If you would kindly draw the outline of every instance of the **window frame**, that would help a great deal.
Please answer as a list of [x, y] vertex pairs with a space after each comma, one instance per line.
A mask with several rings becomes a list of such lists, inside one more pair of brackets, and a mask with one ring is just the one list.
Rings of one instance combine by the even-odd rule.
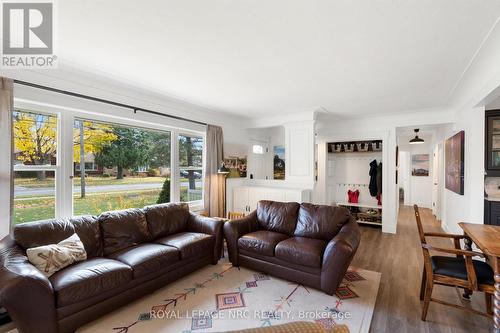
[[[12, 172], [13, 170], [12, 179], [13, 179], [12, 184], [14, 184], [14, 172], [19, 171], [54, 171], [54, 217], [56, 218], [62, 214], [62, 198], [58, 191], [59, 184], [61, 184], [61, 150], [62, 146], [61, 125], [61, 116], [59, 112], [50, 111], [48, 110], [40, 111], [39, 107], [31, 108], [19, 107], [15, 103], [12, 112], [18, 111], [21, 112], [26, 112], [51, 116], [56, 118], [56, 165], [23, 165], [15, 164], [12, 158]], [[14, 191], [12, 191], [12, 213], [14, 210], [14, 203], [15, 199], [14, 195]], [[10, 225], [13, 225], [14, 214], [11, 214], [11, 218]], [[13, 135], [14, 131], [13, 129], [11, 134]], [[13, 120], [12, 127], [14, 122]]]
[[181, 169], [179, 161], [179, 136], [186, 136], [199, 137], [203, 140], [202, 157], [202, 163], [201, 167], [202, 171], [202, 196], [200, 200], [190, 201], [186, 202], [195, 210], [199, 211], [204, 209], [204, 204], [205, 174], [206, 152], [206, 135], [200, 135], [184, 131], [176, 132], [176, 144], [177, 156], [176, 160], [177, 166], [176, 176], [179, 178], [177, 180], [178, 184], [178, 201], [180, 201], [180, 173]]
[[[205, 180], [204, 174], [206, 159], [206, 130], [191, 129], [184, 127], [185, 123], [168, 119], [160, 116], [142, 115], [135, 114], [132, 110], [127, 114], [123, 108], [116, 108], [100, 105], [96, 108], [91, 104], [83, 108], [76, 108], [30, 100], [14, 97], [14, 110], [20, 109], [32, 112], [57, 116], [57, 155], [56, 166], [47, 166], [47, 170], [55, 171], [55, 218], [73, 217], [73, 180], [74, 176], [73, 153], [73, 126], [75, 119], [83, 118], [90, 121], [105, 122], [125, 126], [129, 126], [164, 132], [170, 132], [171, 140], [171, 185], [170, 192], [171, 202], [180, 202], [179, 170], [179, 135], [187, 135], [201, 137], [203, 141], [202, 166], [203, 175], [202, 180], [202, 200], [187, 202], [191, 211], [199, 211], [204, 210], [204, 192]], [[31, 166], [22, 166], [27, 167], [28, 171], [36, 171]], [[13, 227], [13, 215], [9, 225]], [[38, 171], [46, 166], [38, 166]], [[25, 171], [20, 169], [14, 171]], [[14, 199], [12, 196], [12, 204]]]

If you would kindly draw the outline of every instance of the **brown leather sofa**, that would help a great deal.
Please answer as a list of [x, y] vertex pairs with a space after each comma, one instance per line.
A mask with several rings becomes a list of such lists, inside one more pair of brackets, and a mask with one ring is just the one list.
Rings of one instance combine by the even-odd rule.
[[[0, 306], [5, 307], [20, 332], [70, 332], [102, 315], [208, 264], [216, 264], [221, 255], [222, 243], [222, 221], [191, 214], [187, 204], [161, 204], [138, 209], [132, 209], [102, 213], [99, 217], [90, 216], [76, 217], [69, 219], [56, 219], [17, 225], [13, 231], [13, 239], [9, 236], [0, 241]], [[88, 256], [87, 260], [68, 266], [47, 278], [27, 260], [25, 252], [27, 248], [56, 243], [70, 236], [76, 232], [82, 241]]]
[[333, 206], [265, 201], [260, 201], [256, 210], [244, 218], [230, 221], [224, 224], [224, 232], [227, 242], [229, 259], [233, 265], [246, 267], [319, 289], [330, 295], [336, 291], [344, 276], [360, 242], [360, 231], [357, 223], [346, 208]]

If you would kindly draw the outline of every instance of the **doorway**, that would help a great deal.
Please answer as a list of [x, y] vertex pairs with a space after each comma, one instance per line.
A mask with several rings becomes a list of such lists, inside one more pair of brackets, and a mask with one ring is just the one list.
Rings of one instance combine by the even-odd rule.
[[[400, 188], [404, 195], [400, 205], [411, 206], [415, 204], [422, 208], [426, 208], [432, 211], [432, 213], [438, 220], [441, 219], [442, 196], [444, 185], [444, 142], [452, 131], [452, 124], [440, 124], [438, 125], [425, 125], [397, 128], [397, 143], [399, 148], [398, 173], [399, 171], [398, 194]], [[417, 135], [420, 140], [413, 140]], [[414, 129], [418, 129], [417, 133]]]

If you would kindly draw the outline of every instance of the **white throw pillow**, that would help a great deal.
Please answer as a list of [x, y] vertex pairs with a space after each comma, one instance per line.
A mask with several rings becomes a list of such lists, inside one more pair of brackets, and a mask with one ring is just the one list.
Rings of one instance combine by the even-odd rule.
[[68, 238], [63, 240], [57, 244], [53, 244], [26, 249], [28, 260], [44, 274], [48, 277], [65, 267], [70, 265], [75, 262], [85, 260], [87, 256], [84, 246], [77, 234], [76, 233]]

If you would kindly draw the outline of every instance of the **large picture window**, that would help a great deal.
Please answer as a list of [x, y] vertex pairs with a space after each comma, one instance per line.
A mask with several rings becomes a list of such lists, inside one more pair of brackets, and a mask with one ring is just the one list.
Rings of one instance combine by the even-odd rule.
[[16, 224], [51, 218], [55, 218], [55, 180], [57, 160], [58, 126], [58, 118], [54, 115], [25, 111], [15, 109], [13, 113], [14, 166], [14, 184], [13, 223]]
[[[74, 123], [74, 215], [91, 214], [98, 214], [104, 211], [131, 208], [141, 208], [147, 205], [170, 201], [170, 177], [171, 133], [167, 131], [159, 131], [141, 128], [81, 119], [76, 119]], [[85, 165], [85, 172], [81, 172], [81, 165]]]
[[180, 185], [180, 201], [185, 202], [197, 201], [202, 199], [203, 187], [203, 138], [201, 137], [189, 135], [179, 135], [178, 139], [179, 151], [179, 169], [180, 175], [179, 179]]
[[202, 210], [203, 186], [204, 135], [199, 131], [179, 130], [166, 124], [157, 124], [143, 120], [136, 122], [130, 118], [87, 113], [83, 111], [51, 106], [39, 111], [34, 108], [39, 106], [34, 103], [31, 110], [29, 102], [20, 102], [13, 112], [13, 172], [14, 187], [12, 225], [46, 219], [85, 215], [97, 215], [105, 211], [144, 207], [148, 205], [173, 201], [188, 202], [192, 210]]

